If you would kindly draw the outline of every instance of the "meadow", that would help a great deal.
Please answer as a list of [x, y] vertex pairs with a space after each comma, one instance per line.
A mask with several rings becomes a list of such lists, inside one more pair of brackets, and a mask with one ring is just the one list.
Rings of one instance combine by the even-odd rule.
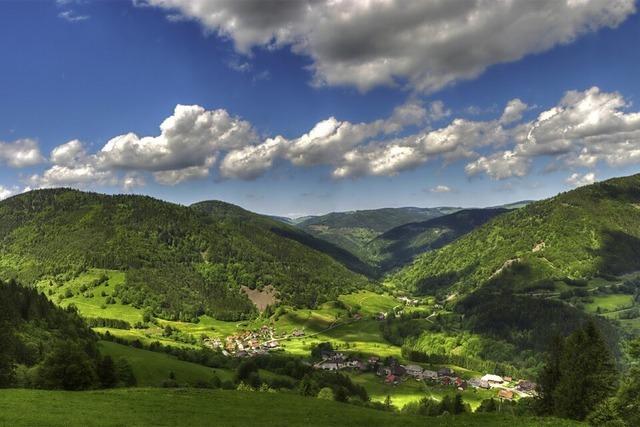
[[0, 426], [59, 426], [69, 427], [154, 425], [159, 426], [187, 425], [192, 426], [237, 426], [260, 425], [265, 427], [278, 426], [328, 426], [365, 426], [408, 427], [429, 425], [435, 427], [482, 426], [510, 427], [515, 423], [522, 427], [536, 426], [563, 427], [582, 425], [572, 421], [549, 418], [532, 418], [482, 414], [432, 417], [428, 418], [390, 413], [321, 399], [300, 397], [294, 394], [184, 389], [148, 389], [140, 388], [102, 391], [74, 392], [30, 390], [0, 390]]

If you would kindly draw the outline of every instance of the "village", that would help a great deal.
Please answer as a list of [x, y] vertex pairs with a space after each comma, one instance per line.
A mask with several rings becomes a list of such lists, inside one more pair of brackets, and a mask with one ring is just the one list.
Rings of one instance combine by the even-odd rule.
[[215, 350], [221, 350], [222, 354], [226, 356], [241, 357], [248, 357], [266, 354], [273, 351], [282, 351], [279, 341], [294, 337], [298, 338], [305, 335], [304, 331], [296, 329], [291, 334], [281, 333], [278, 334], [272, 326], [263, 325], [260, 329], [252, 331], [241, 331], [235, 334], [225, 337], [224, 341], [218, 338], [206, 338], [202, 341], [204, 346]]
[[361, 372], [374, 372], [386, 385], [398, 385], [405, 381], [413, 380], [422, 381], [428, 384], [446, 386], [462, 391], [470, 387], [476, 389], [496, 389], [498, 398], [506, 400], [512, 400], [516, 397], [528, 397], [535, 396], [537, 385], [533, 382], [525, 379], [515, 380], [511, 377], [507, 376], [502, 377], [494, 374], [486, 374], [478, 378], [464, 379], [450, 368], [444, 366], [436, 371], [425, 369], [418, 365], [413, 364], [405, 365], [400, 364], [398, 360], [392, 357], [388, 357], [384, 359], [374, 356], [369, 357], [366, 361], [353, 357], [348, 356], [341, 352], [327, 351], [321, 354], [322, 360], [314, 364], [314, 368], [328, 371], [349, 370]]
[[[312, 366], [316, 369], [327, 371], [344, 371], [350, 373], [374, 373], [381, 383], [390, 386], [398, 386], [407, 381], [418, 381], [430, 386], [449, 387], [453, 390], [462, 391], [469, 389], [484, 390], [495, 390], [496, 397], [503, 400], [513, 400], [520, 397], [536, 396], [537, 385], [532, 381], [487, 373], [480, 377], [464, 378], [449, 367], [441, 367], [436, 370], [426, 369], [416, 364], [401, 364], [399, 360], [393, 357], [382, 358], [374, 355], [364, 358], [359, 358], [339, 351], [323, 350]], [[224, 356], [242, 358], [258, 356], [284, 350], [281, 345], [282, 341], [307, 337], [303, 329], [295, 329], [291, 332], [277, 331], [274, 326], [264, 325], [255, 330], [242, 330], [222, 338], [204, 338], [203, 346], [220, 351]], [[421, 301], [405, 297], [397, 298], [402, 304], [389, 312], [379, 312], [372, 315], [371, 320], [384, 321], [390, 316], [396, 317], [400, 315], [403, 307], [413, 307], [420, 305]], [[352, 314], [352, 322], [364, 319], [360, 313]], [[442, 308], [438, 304], [435, 308]]]

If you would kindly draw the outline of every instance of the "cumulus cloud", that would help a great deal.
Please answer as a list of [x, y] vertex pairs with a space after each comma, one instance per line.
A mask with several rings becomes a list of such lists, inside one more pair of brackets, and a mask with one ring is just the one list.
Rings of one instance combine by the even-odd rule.
[[8, 188], [1, 185], [0, 186], [0, 200], [3, 200], [16, 194], [17, 194], [18, 190], [16, 187]]
[[[473, 120], [457, 117], [437, 128], [432, 125], [452, 113], [439, 101], [426, 105], [413, 98], [393, 110], [388, 117], [367, 122], [355, 123], [332, 117], [318, 122], [300, 136], [288, 138], [281, 135], [260, 138], [251, 124], [222, 110], [207, 110], [202, 107], [178, 105], [170, 116], [162, 122], [158, 136], [144, 136], [128, 133], [111, 138], [97, 153], [89, 154], [82, 141], [72, 140], [53, 149], [50, 155], [50, 166], [45, 172], [31, 177], [26, 184], [39, 187], [101, 184], [118, 185], [128, 188], [144, 185], [146, 175], [162, 185], [174, 185], [191, 180], [208, 178], [215, 169], [219, 178], [251, 180], [258, 178], [281, 162], [287, 162], [296, 167], [326, 166], [334, 179], [354, 178], [362, 176], [392, 176], [431, 162], [442, 167], [461, 160], [466, 162], [465, 171], [468, 176], [486, 176], [498, 180], [526, 176], [539, 164], [546, 170], [594, 168], [601, 162], [613, 166], [640, 162], [640, 113], [631, 111], [631, 105], [618, 92], [604, 92], [595, 87], [582, 91], [567, 91], [557, 104], [542, 111], [532, 120], [524, 121], [523, 112], [529, 108], [523, 100], [513, 98], [493, 120]], [[42, 160], [36, 142], [29, 140], [21, 140], [11, 143], [0, 143], [0, 159], [14, 167], [28, 165]], [[570, 179], [571, 183], [590, 178], [586, 175]]]
[[566, 183], [575, 187], [578, 187], [586, 185], [593, 184], [596, 180], [595, 174], [592, 172], [582, 175], [578, 173], [574, 173], [567, 178]]
[[[628, 111], [631, 106], [619, 92], [602, 92], [597, 86], [583, 91], [568, 91], [557, 105], [541, 112], [534, 120], [517, 125], [513, 130], [510, 139], [514, 145], [509, 150], [495, 153], [488, 157], [483, 157], [468, 165], [466, 171], [471, 175], [483, 172], [496, 179], [525, 175], [532, 160], [539, 157], [550, 159], [551, 163], [546, 169], [553, 169], [577, 167], [594, 167], [602, 161], [610, 166], [617, 166], [640, 163], [640, 113]], [[503, 117], [508, 114], [509, 106], [506, 107]]]
[[257, 136], [249, 123], [231, 115], [226, 110], [208, 110], [196, 105], [177, 105], [172, 116], [164, 120], [160, 126], [161, 133], [157, 136], [140, 137], [134, 133], [123, 134], [110, 139], [97, 155], [98, 164], [104, 168], [129, 170], [143, 170], [157, 172], [174, 171], [198, 166], [203, 167], [210, 161], [211, 154], [219, 150], [229, 150], [257, 142]]
[[0, 141], [0, 164], [4, 163], [11, 167], [18, 168], [33, 166], [41, 163], [45, 160], [40, 151], [38, 143], [34, 140], [30, 139], [20, 139], [13, 142], [4, 142]]
[[273, 0], [148, 0], [143, 4], [164, 8], [170, 16], [196, 20], [206, 29], [232, 41], [238, 53], [250, 55], [253, 47], [278, 48], [288, 46], [295, 53], [312, 58], [313, 82], [319, 85], [352, 85], [364, 91], [379, 85], [390, 85], [406, 82], [415, 90], [434, 91], [459, 80], [475, 78], [493, 64], [515, 61], [529, 54], [545, 51], [557, 45], [569, 43], [584, 34], [606, 27], [616, 27], [635, 11], [635, 0], [543, 0], [532, 2], [528, 0], [499, 1], [489, 0], [388, 0], [332, 1], [302, 0], [291, 1]]

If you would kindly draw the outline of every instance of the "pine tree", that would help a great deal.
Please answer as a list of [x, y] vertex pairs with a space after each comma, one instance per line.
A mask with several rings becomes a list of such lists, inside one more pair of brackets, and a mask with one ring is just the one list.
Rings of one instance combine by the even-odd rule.
[[613, 394], [616, 386], [617, 374], [613, 358], [607, 347], [605, 342], [594, 322], [588, 322], [584, 328], [576, 331], [567, 338], [559, 365], [560, 369], [559, 381], [552, 394], [556, 414], [563, 417], [583, 420], [595, 407]]
[[564, 339], [557, 334], [552, 340], [547, 356], [545, 365], [538, 379], [540, 400], [538, 402], [538, 411], [543, 414], [552, 414], [555, 409], [553, 394], [561, 378], [560, 363], [564, 348]]

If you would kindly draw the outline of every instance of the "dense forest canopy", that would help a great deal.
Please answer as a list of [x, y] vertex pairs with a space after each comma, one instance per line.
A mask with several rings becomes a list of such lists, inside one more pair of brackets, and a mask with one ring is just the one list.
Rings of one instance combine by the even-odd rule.
[[366, 284], [366, 278], [351, 271], [332, 257], [348, 256], [327, 244], [277, 222], [228, 205], [223, 208], [211, 209], [212, 203], [185, 207], [142, 196], [121, 195], [109, 196], [64, 189], [32, 191], [0, 202], [0, 277], [19, 279], [22, 283], [30, 284], [47, 277], [65, 276], [70, 277], [88, 268], [102, 268], [126, 271], [126, 282], [117, 291], [117, 296], [127, 303], [151, 309], [159, 316], [188, 320], [205, 313], [224, 319], [236, 319], [248, 316], [255, 309], [239, 288], [245, 286], [252, 288], [273, 285], [284, 302], [294, 305], [311, 307]]

